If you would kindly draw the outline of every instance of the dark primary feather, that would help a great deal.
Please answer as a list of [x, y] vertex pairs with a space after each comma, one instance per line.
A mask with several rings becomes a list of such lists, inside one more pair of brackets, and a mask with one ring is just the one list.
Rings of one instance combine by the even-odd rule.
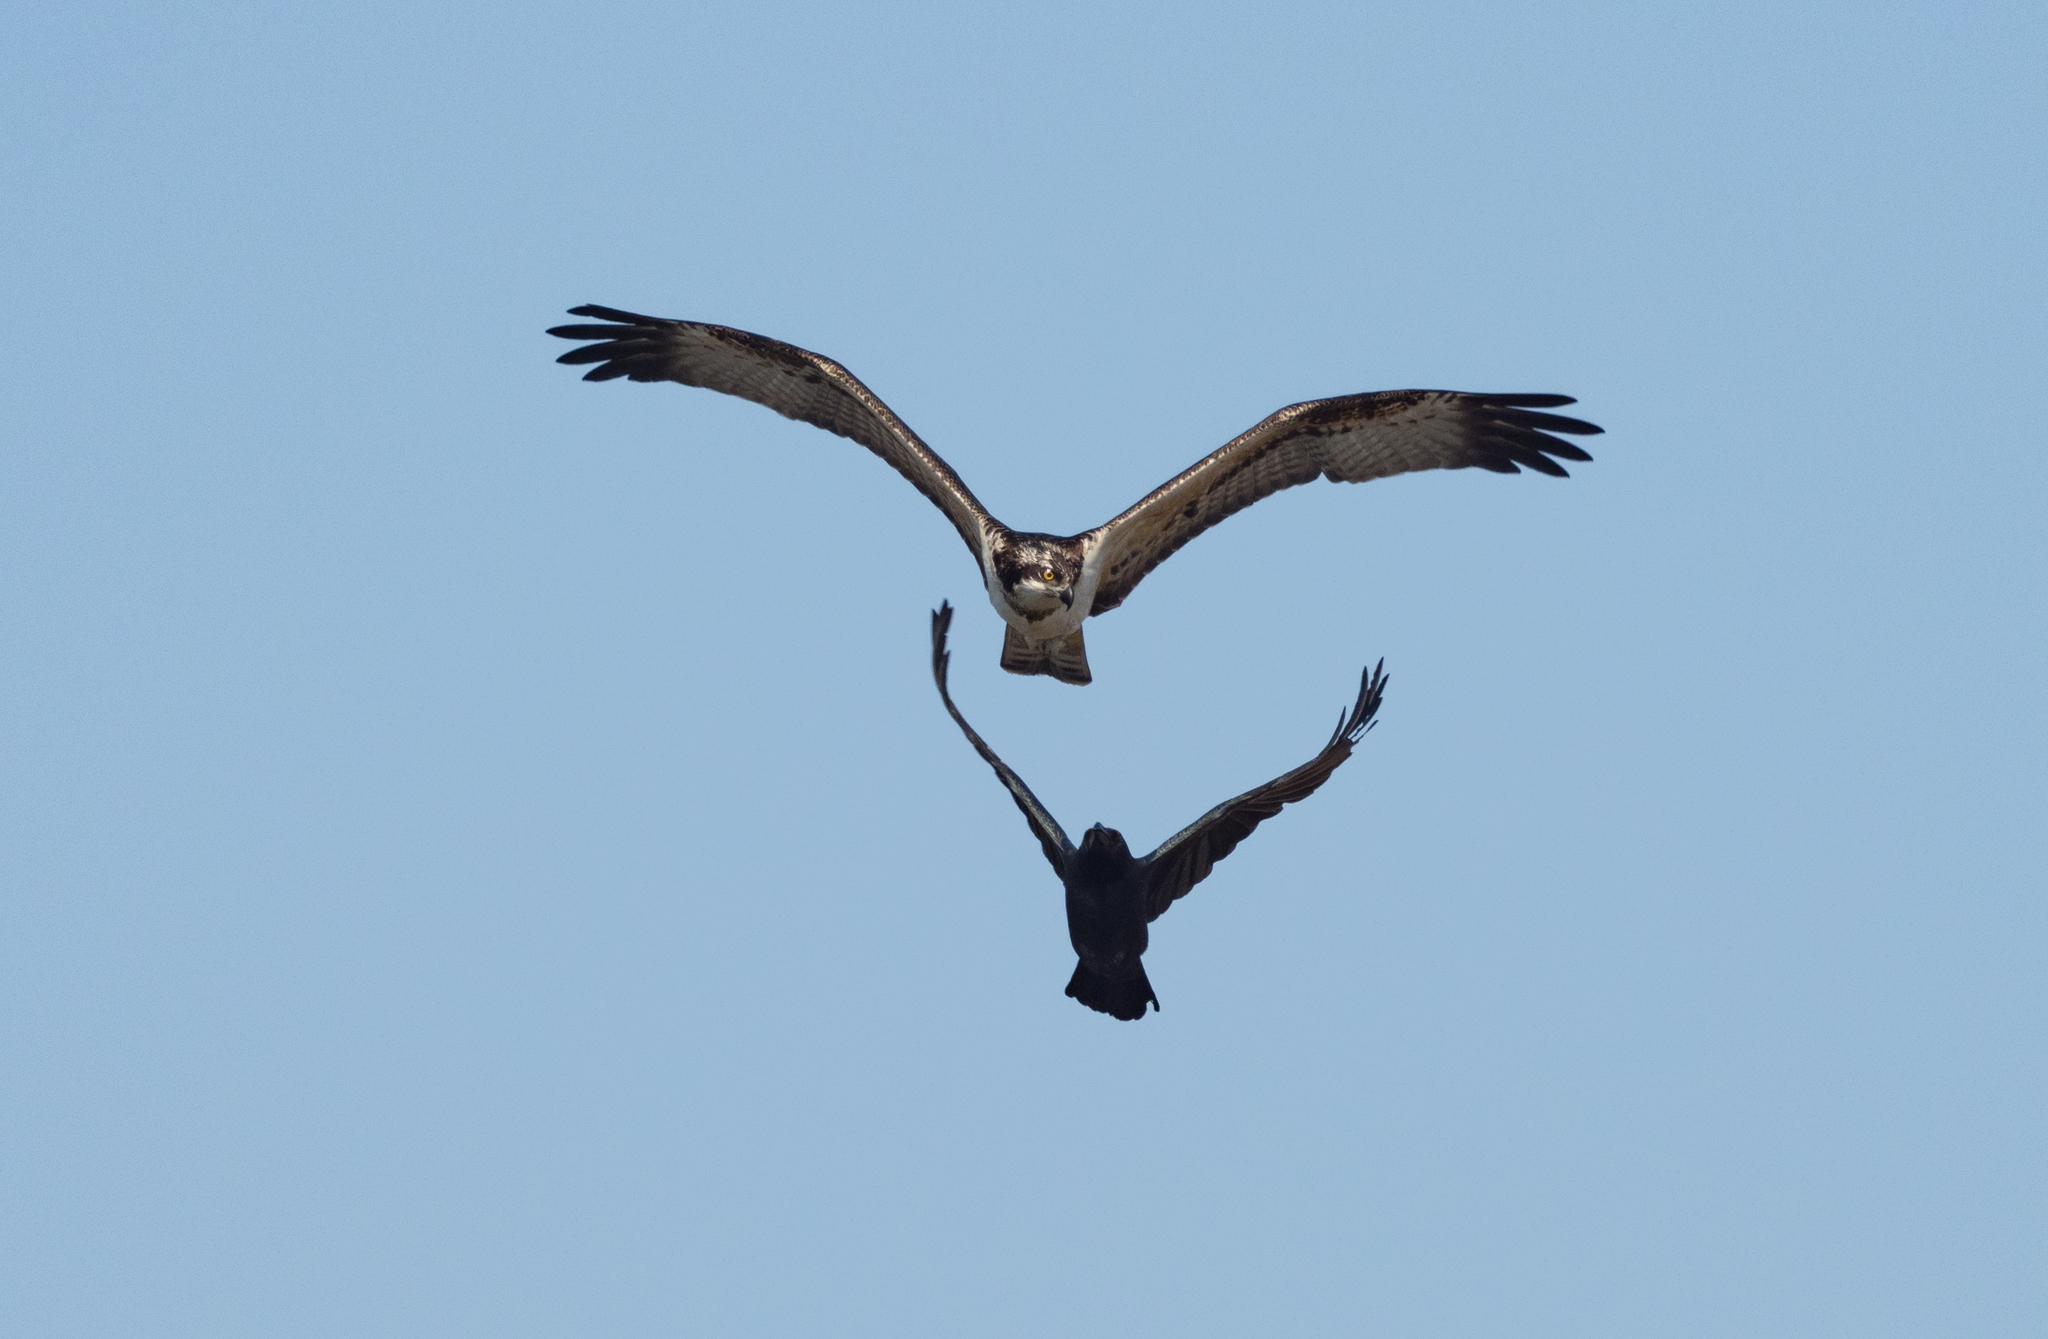
[[932, 666], [934, 678], [946, 709], [980, 756], [994, 769], [1038, 838], [1045, 856], [1063, 881], [1075, 849], [1063, 830], [1019, 776], [1002, 761], [969, 724], [950, 698], [947, 684], [950, 656], [945, 643], [953, 611], [947, 600], [932, 615]]
[[1575, 403], [1571, 397], [1547, 394], [1479, 394], [1430, 390], [1405, 390], [1346, 396], [1292, 405], [1273, 414], [1152, 493], [1093, 534], [1101, 542], [1100, 576], [1091, 611], [1098, 614], [1117, 607], [1143, 577], [1195, 536], [1272, 493], [1320, 478], [1349, 483], [1428, 469], [1480, 468], [1508, 474], [1526, 468], [1561, 477], [1567, 473], [1555, 460], [1590, 461], [1585, 450], [1552, 434], [1594, 435], [1603, 431], [1592, 423], [1538, 411]]
[[1348, 714], [1340, 715], [1337, 728], [1324, 748], [1313, 759], [1268, 783], [1215, 807], [1169, 839], [1143, 861], [1147, 871], [1147, 921], [1156, 920], [1169, 906], [1208, 876], [1216, 863], [1230, 854], [1261, 822], [1278, 814], [1284, 805], [1304, 799], [1322, 785], [1346, 759], [1371, 724], [1383, 698], [1386, 682], [1383, 662], [1362, 674], [1360, 692]]
[[569, 365], [596, 364], [583, 377], [594, 382], [622, 377], [642, 382], [667, 380], [735, 395], [860, 443], [885, 460], [946, 513], [979, 561], [982, 523], [989, 515], [953, 470], [859, 380], [835, 361], [783, 342], [723, 326], [650, 317], [594, 304], [569, 309], [572, 315], [600, 318], [613, 324], [561, 325], [547, 333], [570, 340], [597, 341], [569, 351], [556, 361]]

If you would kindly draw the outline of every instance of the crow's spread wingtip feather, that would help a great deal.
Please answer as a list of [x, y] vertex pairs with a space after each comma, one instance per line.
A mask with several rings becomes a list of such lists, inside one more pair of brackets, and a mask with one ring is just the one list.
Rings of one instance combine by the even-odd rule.
[[1387, 677], [1384, 671], [1384, 657], [1376, 665], [1362, 672], [1360, 693], [1354, 708], [1351, 728], [1348, 732], [1354, 744], [1376, 724], [1376, 715], [1383, 701]]
[[943, 697], [949, 697], [947, 690], [950, 662], [950, 651], [947, 644], [951, 619], [954, 611], [948, 600], [942, 599], [941, 607], [932, 611], [931, 633], [932, 637], [932, 666], [934, 676]]

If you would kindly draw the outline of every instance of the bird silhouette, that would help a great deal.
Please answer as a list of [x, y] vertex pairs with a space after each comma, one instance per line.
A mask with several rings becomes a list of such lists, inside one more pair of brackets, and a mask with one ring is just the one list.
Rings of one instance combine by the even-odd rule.
[[1372, 725], [1387, 683], [1383, 662], [1362, 674], [1358, 697], [1321, 750], [1306, 763], [1261, 786], [1216, 806], [1143, 858], [1133, 857], [1122, 834], [1099, 823], [1089, 828], [1077, 848], [1023, 780], [978, 735], [953, 702], [948, 691], [950, 603], [944, 602], [932, 615], [932, 670], [944, 706], [977, 752], [992, 767], [1027, 820], [1064, 887], [1070, 940], [1079, 960], [1064, 993], [1088, 1007], [1124, 1020], [1137, 1020], [1159, 1005], [1142, 963], [1151, 923], [1199, 883], [1263, 821], [1314, 792], [1350, 757], [1354, 746]]

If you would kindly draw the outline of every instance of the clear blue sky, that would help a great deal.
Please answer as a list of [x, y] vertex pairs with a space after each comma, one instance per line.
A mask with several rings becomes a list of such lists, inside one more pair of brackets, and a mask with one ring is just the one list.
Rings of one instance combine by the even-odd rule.
[[[0, 47], [0, 399], [0, 1331], [27, 1336], [1015, 1335], [1844, 1336], [2025, 1333], [2048, 1313], [2047, 952], [2048, 23], [2038, 5], [741, 6], [104, 5], [85, 1], [15, 13]], [[760, 330], [845, 361], [1020, 527], [1084, 529], [1285, 402], [1390, 386], [1567, 392], [1609, 433], [1570, 481], [1460, 473], [1288, 492], [1204, 536], [1089, 632], [1094, 687], [1001, 675], [998, 626], [956, 537], [929, 505], [858, 447], [709, 391], [578, 382], [542, 329], [590, 300]], [[1393, 675], [1381, 726], [1321, 793], [1265, 827], [1156, 927], [1148, 963], [1164, 1012], [1123, 1026], [1075, 1006], [1059, 891], [1019, 816], [943, 714], [926, 672], [926, 610], [953, 599], [958, 701], [1072, 830], [1105, 820], [1141, 847], [1313, 752], [1370, 658]]]

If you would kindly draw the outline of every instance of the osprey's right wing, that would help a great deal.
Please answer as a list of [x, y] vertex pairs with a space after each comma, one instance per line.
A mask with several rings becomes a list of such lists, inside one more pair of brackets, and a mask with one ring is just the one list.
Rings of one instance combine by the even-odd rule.
[[1555, 460], [1587, 461], [1589, 454], [1555, 434], [1591, 435], [1603, 431], [1591, 423], [1542, 411], [1575, 403], [1571, 397], [1551, 394], [1479, 394], [1434, 390], [1402, 390], [1353, 395], [1296, 404], [1279, 410], [1089, 534], [1097, 548], [1100, 577], [1090, 613], [1102, 614], [1122, 603], [1142, 578], [1198, 534], [1275, 492], [1321, 478], [1350, 483], [1422, 470], [1472, 468], [1512, 474], [1526, 468], [1558, 477], [1567, 473]]
[[723, 326], [645, 316], [599, 305], [573, 307], [569, 313], [615, 323], [554, 326], [547, 333], [569, 340], [597, 341], [569, 351], [556, 361], [569, 365], [597, 363], [583, 378], [597, 381], [625, 377], [638, 381], [671, 380], [740, 397], [860, 443], [889, 463], [948, 516], [979, 563], [982, 551], [982, 523], [990, 517], [954, 471], [848, 370], [834, 361], [783, 342]]
[[942, 601], [942, 606], [932, 614], [932, 665], [934, 677], [946, 709], [978, 753], [994, 770], [1031, 826], [1055, 872], [1064, 880], [1074, 847], [1063, 830], [1020, 777], [1003, 762], [968, 723], [950, 698], [947, 683], [950, 656], [946, 643], [952, 612], [949, 602]]
[[1358, 697], [1348, 714], [1342, 715], [1331, 738], [1313, 759], [1268, 783], [1217, 806], [1168, 840], [1144, 860], [1147, 871], [1147, 920], [1156, 920], [1171, 904], [1208, 876], [1215, 864], [1230, 854], [1261, 822], [1278, 814], [1284, 805], [1306, 798], [1322, 785], [1351, 754], [1353, 747], [1369, 728], [1382, 701], [1386, 680], [1381, 660], [1380, 665], [1363, 673]]

